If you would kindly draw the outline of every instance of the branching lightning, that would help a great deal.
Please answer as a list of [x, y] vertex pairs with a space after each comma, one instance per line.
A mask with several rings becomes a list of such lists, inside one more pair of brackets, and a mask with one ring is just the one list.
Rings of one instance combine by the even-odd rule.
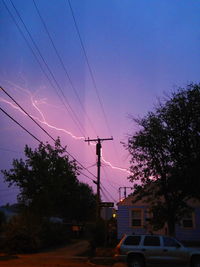
[[[68, 135], [72, 138], [76, 140], [85, 140], [85, 137], [81, 136], [76, 136], [71, 132], [63, 128], [60, 128], [53, 125], [49, 123], [46, 119], [44, 114], [40, 108], [39, 105], [43, 104], [47, 104], [46, 100], [42, 99], [38, 100], [36, 100], [34, 95], [28, 90], [17, 85], [13, 84], [12, 85], [19, 90], [24, 92], [29, 96], [31, 103], [31, 104], [34, 108], [39, 114], [41, 118], [37, 117], [38, 116], [31, 115], [31, 117], [38, 121], [40, 123], [47, 126], [48, 128], [56, 130], [64, 133]], [[106, 164], [111, 168], [115, 170], [125, 172], [129, 174], [130, 174], [130, 171], [126, 170], [128, 169], [118, 167], [113, 165], [112, 163], [108, 161], [102, 156], [102, 161]], [[0, 98], [0, 102], [4, 103], [8, 105], [19, 112], [20, 112], [24, 115], [27, 116], [18, 106], [7, 100], [1, 97]], [[91, 143], [91, 145], [95, 146], [95, 143]]]
[[128, 170], [127, 169], [115, 166], [113, 166], [110, 162], [105, 160], [103, 156], [102, 157], [102, 161], [112, 168], [113, 169], [120, 171], [127, 172], [129, 174], [130, 174], [132, 173]]

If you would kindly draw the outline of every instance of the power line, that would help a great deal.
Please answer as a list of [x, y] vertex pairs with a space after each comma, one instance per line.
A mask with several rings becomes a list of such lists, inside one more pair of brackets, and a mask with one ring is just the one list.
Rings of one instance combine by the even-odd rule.
[[[110, 196], [110, 200], [111, 199], [116, 203], [117, 203], [116, 199], [113, 198], [113, 197], [105, 187], [101, 184], [101, 189], [102, 191], [102, 187], [104, 191], [106, 191], [106, 193]], [[104, 192], [104, 193], [105, 193], [105, 192]]]
[[[83, 42], [79, 28], [75, 15], [73, 8], [71, 4], [70, 0], [66, 0], [66, 2], [68, 2], [74, 23], [81, 46], [89, 71], [92, 81], [93, 85], [95, 89], [98, 100], [100, 104], [100, 106], [102, 110], [103, 115], [108, 131], [112, 137], [112, 132], [109, 125], [106, 114], [103, 103], [101, 99], [97, 85], [95, 78], [94, 73], [91, 66], [86, 50], [85, 46]], [[116, 148], [115, 143], [114, 141], [113, 144], [115, 152], [118, 156], [119, 159], [119, 154]]]
[[[29, 36], [31, 39], [34, 45], [35, 45], [35, 41], [34, 43], [33, 37], [32, 39], [30, 33], [28, 30], [19, 13], [14, 5], [12, 1], [11, 2], [17, 14], [19, 15], [20, 19], [22, 22], [25, 28], [28, 32]], [[36, 121], [34, 122], [37, 123], [38, 126], [44, 131], [45, 131]], [[46, 134], [51, 138], [52, 138], [48, 133], [47, 131]], [[28, 116], [30, 115], [23, 110]], [[56, 141], [55, 140], [54, 137], [52, 140]], [[43, 58], [41, 54], [39, 53], [42, 58]], [[48, 68], [48, 64], [46, 67]], [[32, 116], [31, 119], [33, 120]], [[70, 156], [72, 157], [71, 154]], [[76, 158], [75, 160], [77, 161]], [[87, 54], [86, 55], [87, 57]]]
[[[36, 123], [37, 126], [46, 134], [55, 142], [56, 141], [55, 138], [54, 138], [40, 125], [35, 120], [19, 103], [9, 94], [8, 94], [4, 88], [0, 86], [0, 90], [1, 88], [5, 94], [6, 93], [7, 96], [12, 99], [17, 106], [31, 119], [34, 123]], [[96, 178], [96, 176], [86, 168], [73, 156], [63, 147], [60, 145], [61, 148], [65, 149], [65, 152], [78, 163], [79, 163], [79, 165], [94, 177]], [[36, 140], [40, 142], [41, 144], [42, 142], [38, 139]], [[15, 119], [15, 121], [19, 126], [19, 124]], [[24, 130], [25, 129], [26, 131], [25, 127], [22, 126]], [[12, 117], [10, 116], [9, 116], [10, 118]], [[80, 170], [79, 172], [81, 173]], [[86, 176], [85, 173], [84, 175]]]
[[40, 143], [42, 143], [38, 138], [29, 131], [23, 126], [18, 122], [10, 115], [0, 107], [0, 110], [12, 120], [25, 131], [30, 135], [37, 141]]
[[90, 142], [97, 142], [96, 145], [96, 155], [98, 156], [97, 163], [97, 183], [96, 181], [97, 189], [97, 200], [96, 198], [97, 211], [96, 218], [99, 219], [100, 217], [100, 174], [101, 158], [101, 143], [102, 141], [106, 141], [113, 140], [113, 138], [105, 138], [89, 139], [89, 138], [86, 140], [85, 141], [89, 143]]
[[[10, 0], [11, 3], [16, 12], [16, 13], [23, 25], [31, 40], [36, 49], [40, 56], [42, 60], [49, 72], [53, 80], [67, 104], [67, 107], [64, 102], [64, 105], [65, 107], [68, 111], [70, 114], [69, 110], [70, 109], [72, 114], [73, 114], [74, 118], [72, 117], [73, 120], [79, 129], [82, 133], [84, 135], [81, 129], [82, 127], [82, 126], [72, 107], [64, 94], [62, 89], [58, 82], [49, 66], [43, 56], [38, 46], [34, 40], [34, 39], [27, 27], [19, 12], [14, 4], [12, 0]], [[77, 122], [73, 119], [75, 118], [77, 121]], [[69, 107], [69, 109], [67, 108]], [[77, 123], [78, 121], [78, 125]]]
[[[84, 136], [84, 133], [82, 131], [83, 126], [81, 125], [80, 120], [79, 120], [70, 104], [62, 90], [61, 86], [60, 85], [56, 79], [53, 73], [48, 64], [44, 58], [39, 48], [27, 27], [19, 12], [14, 4], [12, 0], [10, 0], [11, 3], [16, 13], [24, 27], [28, 35], [37, 51], [41, 58], [44, 64], [49, 72], [51, 77], [55, 84], [62, 96], [65, 101], [66, 101], [67, 105], [65, 103], [61, 98], [59, 94], [58, 95], [65, 108], [66, 108], [70, 115], [70, 112], [72, 116], [71, 117], [79, 129], [83, 136]], [[7, 8], [7, 10], [9, 10], [8, 6], [5, 4], [4, 0], [2, 0]], [[54, 87], [53, 87], [54, 89], [56, 88]], [[11, 13], [10, 11], [9, 14]], [[57, 89], [56, 90], [57, 92]]]
[[35, 124], [37, 124], [37, 125], [43, 132], [47, 134], [50, 138], [51, 139], [55, 142], [56, 141], [43, 127], [30, 115], [29, 114], [14, 98], [7, 92], [6, 91], [3, 87], [0, 86], [0, 89], [4, 91], [3, 92], [19, 107]]
[[117, 191], [118, 189], [116, 187], [115, 188], [111, 182], [110, 184], [110, 181], [108, 179], [108, 175], [106, 173], [104, 167], [103, 169], [104, 173], [107, 178], [107, 179], [104, 180], [107, 181], [107, 182], [111, 187]]
[[68, 1], [68, 6], [69, 4], [70, 9], [73, 19], [74, 23], [79, 39], [83, 53], [85, 57], [86, 63], [88, 67], [89, 71], [92, 81], [94, 87], [96, 92], [97, 97], [101, 107], [102, 111], [106, 124], [108, 130], [111, 136], [112, 136], [109, 124], [107, 118], [106, 113], [104, 109], [103, 103], [100, 97], [96, 82], [91, 65], [90, 64], [86, 50], [82, 39], [78, 25], [70, 0], [65, 0]]
[[[31, 136], [37, 141], [41, 144], [44, 143], [40, 140], [34, 135], [23, 126], [18, 122], [10, 115], [4, 110], [0, 107], [0, 110], [6, 115], [19, 126]], [[66, 153], [72, 157], [75, 161], [79, 163], [79, 166], [80, 164], [82, 168], [83, 167], [86, 171], [90, 172], [80, 163], [71, 155], [70, 154], [70, 153], [65, 150]], [[78, 172], [86, 177], [91, 180], [94, 181], [94, 180], [85, 174], [83, 173], [79, 170]], [[91, 174], [95, 177], [94, 174], [90, 173]], [[62, 145], [61, 147], [63, 148]]]
[[35, 1], [36, 0], [32, 0], [36, 9], [38, 15], [48, 36], [54, 50], [64, 71], [65, 75], [66, 75], [73, 90], [78, 100], [80, 105], [86, 116], [89, 122], [92, 127], [94, 132], [97, 134], [96, 130], [95, 130], [93, 125], [84, 107], [77, 91], [74, 85], [67, 69], [61, 57], [50, 33], [44, 19], [43, 18]]
[[101, 192], [105, 199], [106, 200], [107, 200], [108, 202], [109, 198], [101, 188]]
[[[43, 68], [42, 64], [40, 62], [37, 57], [37, 56], [31, 46], [30, 46], [28, 41], [23, 33], [20, 28], [18, 24], [10, 11], [8, 7], [4, 1], [5, 0], [2, 0], [7, 10], [17, 27], [20, 33], [24, 39], [29, 48], [33, 54], [35, 58], [36, 59], [38, 64], [39, 64], [41, 69], [48, 80], [53, 88], [56, 90], [56, 92], [60, 98], [60, 95], [57, 93], [57, 90], [52, 82], [48, 76]], [[20, 19], [24, 26], [37, 50], [41, 57], [44, 63], [46, 63], [46, 67], [48, 68], [48, 66], [41, 53], [37, 45], [34, 41], [24, 22], [21, 17], [19, 13], [16, 9], [16, 8], [11, 0], [10, 0], [13, 6], [14, 7], [16, 12], [20, 18]], [[61, 101], [66, 108], [65, 104], [62, 99], [61, 97], [60, 99]], [[75, 120], [74, 122], [76, 123]], [[73, 117], [72, 118], [73, 120]], [[79, 129], [80, 131], [80, 128]]]
[[[107, 174], [106, 169], [106, 167], [109, 165], [106, 165], [102, 164], [102, 168], [104, 172], [104, 175], [105, 173], [106, 177], [109, 177], [105, 180], [108, 181], [109, 184], [114, 188], [113, 184], [114, 184], [119, 187], [120, 186], [121, 186], [123, 185], [115, 182], [117, 181], [112, 181], [112, 183], [110, 182], [108, 178], [111, 176]], [[115, 189], [117, 190], [116, 187]]]
[[[56, 89], [53, 84], [49, 77], [46, 73], [36, 54], [30, 45], [27, 39], [22, 30], [21, 30], [19, 25], [15, 19], [13, 15], [10, 11], [8, 7], [4, 1], [5, 0], [2, 0], [3, 3], [6, 9], [16, 26], [21, 35], [26, 43], [26, 44], [32, 53], [37, 62], [41, 69], [43, 73], [49, 82], [52, 87], [56, 90]], [[60, 98], [59, 94], [58, 95]]]
[[[36, 120], [29, 114], [25, 110], [13, 97], [10, 97], [12, 96], [8, 94], [4, 88], [0, 86], [0, 90], [1, 88], [5, 94], [6, 93], [7, 96], [12, 99], [19, 108], [32, 120], [33, 120], [33, 122], [37, 124], [39, 128], [43, 130], [55, 143], [55, 140], [42, 126], [38, 124]], [[85, 167], [79, 162], [79, 164], [83, 167], [81, 168], [87, 169], [89, 168]], [[88, 172], [94, 176], [89, 170]], [[69, 154], [72, 158], [73, 158], [73, 156]], [[66, 151], [66, 153], [70, 153], [68, 152]], [[76, 160], [78, 162], [75, 158], [73, 159]]]

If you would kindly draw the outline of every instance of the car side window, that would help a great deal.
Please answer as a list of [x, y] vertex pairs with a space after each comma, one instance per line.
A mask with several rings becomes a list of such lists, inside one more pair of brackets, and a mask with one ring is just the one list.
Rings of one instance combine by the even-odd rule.
[[167, 237], [163, 237], [163, 240], [164, 246], [169, 247], [177, 247], [180, 245], [176, 242], [177, 241], [172, 238], [168, 237]]
[[141, 236], [128, 236], [124, 242], [125, 245], [139, 245], [141, 238]]
[[160, 238], [156, 236], [146, 236], [144, 239], [144, 246], [160, 246]]

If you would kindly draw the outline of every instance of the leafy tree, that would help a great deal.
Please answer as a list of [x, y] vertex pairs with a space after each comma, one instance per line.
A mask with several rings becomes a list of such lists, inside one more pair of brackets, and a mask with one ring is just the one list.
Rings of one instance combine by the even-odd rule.
[[95, 197], [91, 188], [87, 185], [79, 182], [77, 178], [79, 168], [75, 161], [70, 161], [66, 153], [66, 148], [61, 147], [59, 138], [55, 143], [55, 147], [53, 147], [48, 143], [45, 145], [41, 143], [37, 149], [33, 150], [26, 145], [25, 150], [26, 160], [18, 159], [13, 159], [13, 168], [8, 171], [3, 169], [3, 172], [5, 181], [9, 183], [9, 186], [15, 185], [19, 187], [20, 191], [18, 195], [18, 202], [25, 208], [40, 216], [59, 216], [64, 218], [69, 221], [74, 220], [86, 220], [94, 214], [95, 201]]
[[153, 112], [149, 112], [144, 118], [134, 119], [140, 129], [133, 135], [129, 137], [127, 147], [131, 156], [131, 165], [130, 169], [132, 174], [129, 178], [131, 182], [140, 181], [141, 185], [137, 190], [139, 198], [146, 196], [151, 203], [153, 213], [162, 215], [157, 217], [151, 222], [160, 229], [167, 221], [169, 233], [174, 236], [175, 228], [175, 223], [179, 222], [185, 212], [189, 212], [189, 207], [187, 203], [189, 198], [200, 198], [199, 192], [200, 186], [200, 181], [199, 177], [200, 173], [200, 84], [192, 84], [184, 88], [180, 89], [169, 97], [163, 102], [158, 104]]
[[0, 210], [0, 233], [2, 231], [2, 227], [3, 225], [6, 221], [6, 217], [4, 212]]

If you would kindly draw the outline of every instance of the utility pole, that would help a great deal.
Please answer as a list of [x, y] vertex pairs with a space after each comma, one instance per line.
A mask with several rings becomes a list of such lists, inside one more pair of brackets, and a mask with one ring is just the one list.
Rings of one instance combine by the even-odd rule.
[[100, 217], [100, 199], [101, 201], [100, 194], [100, 175], [101, 159], [101, 149], [102, 147], [101, 142], [104, 141], [113, 140], [113, 137], [109, 138], [105, 138], [89, 139], [89, 138], [84, 141], [87, 142], [96, 142], [96, 147], [97, 163], [97, 183], [96, 181], [97, 187], [97, 201], [96, 206], [97, 204], [97, 209], [96, 218], [99, 219]]
[[123, 200], [122, 199], [121, 194], [121, 189], [124, 189], [124, 200], [127, 196], [127, 189], [129, 189], [133, 190], [135, 188], [129, 187], [120, 187], [119, 190], [119, 201]]

